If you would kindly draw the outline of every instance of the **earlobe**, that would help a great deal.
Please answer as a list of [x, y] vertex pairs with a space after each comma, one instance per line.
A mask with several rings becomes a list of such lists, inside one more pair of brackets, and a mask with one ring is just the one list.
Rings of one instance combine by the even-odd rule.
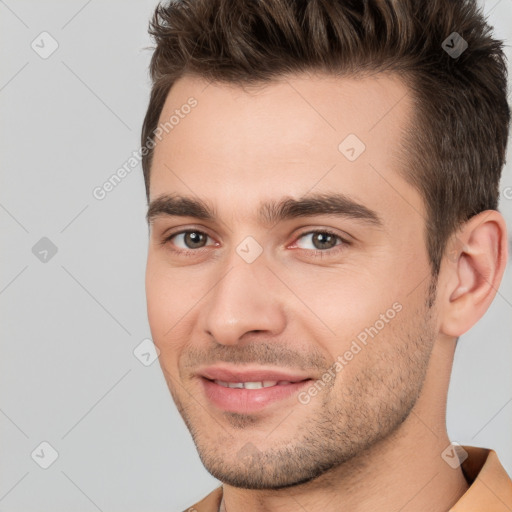
[[500, 284], [507, 263], [507, 238], [505, 221], [500, 213], [495, 210], [486, 210], [468, 220], [452, 239], [451, 243], [456, 249], [449, 252], [449, 257], [445, 256], [445, 298], [441, 305], [440, 313], [442, 317], [441, 328], [442, 332], [449, 336], [458, 337], [468, 330], [484, 315], [495, 296]]

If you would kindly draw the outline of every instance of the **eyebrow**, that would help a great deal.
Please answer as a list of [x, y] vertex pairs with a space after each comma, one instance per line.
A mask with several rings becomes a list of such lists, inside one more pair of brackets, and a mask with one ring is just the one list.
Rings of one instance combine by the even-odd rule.
[[[298, 199], [290, 198], [285, 198], [279, 201], [265, 201], [259, 204], [258, 217], [261, 223], [265, 225], [272, 225], [278, 222], [291, 219], [321, 215], [330, 215], [355, 219], [376, 227], [383, 227], [383, 221], [376, 212], [341, 193], [309, 194]], [[170, 216], [191, 217], [204, 221], [215, 221], [217, 217], [215, 210], [201, 199], [174, 194], [168, 195], [166, 194], [158, 197], [149, 204], [146, 219], [149, 225], [158, 216]]]

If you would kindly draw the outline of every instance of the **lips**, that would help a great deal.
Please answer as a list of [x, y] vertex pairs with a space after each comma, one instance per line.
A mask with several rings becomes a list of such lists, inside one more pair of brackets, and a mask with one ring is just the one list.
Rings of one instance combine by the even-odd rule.
[[258, 381], [260, 382], [253, 381], [227, 382], [218, 380], [214, 380], [215, 383], [222, 386], [231, 388], [236, 389], [258, 389], [270, 387], [277, 385], [287, 385], [291, 383], [290, 381]]
[[311, 378], [309, 375], [302, 375], [298, 373], [293, 374], [285, 371], [258, 369], [252, 369], [242, 370], [239, 368], [219, 367], [209, 367], [199, 371], [199, 375], [210, 380], [218, 380], [224, 382], [255, 382], [274, 381], [276, 382], [285, 381], [293, 383], [302, 381]]
[[274, 404], [288, 399], [302, 388], [310, 383], [311, 377], [297, 373], [291, 373], [284, 371], [261, 369], [249, 369], [243, 370], [239, 368], [220, 367], [207, 367], [200, 371], [198, 375], [201, 379], [203, 390], [208, 400], [215, 406], [223, 411], [243, 413], [247, 414], [260, 411]]

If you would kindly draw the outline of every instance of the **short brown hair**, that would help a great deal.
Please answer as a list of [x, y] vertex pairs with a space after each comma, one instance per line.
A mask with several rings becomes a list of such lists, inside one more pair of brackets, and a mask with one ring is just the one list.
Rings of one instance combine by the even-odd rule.
[[[404, 167], [400, 172], [423, 196], [427, 213], [425, 238], [433, 276], [437, 276], [444, 251], [450, 236], [470, 217], [487, 209], [497, 209], [500, 177], [505, 158], [510, 116], [507, 100], [507, 72], [501, 41], [492, 38], [491, 29], [474, 0], [172, 0], [166, 5], [158, 4], [148, 29], [157, 44], [149, 67], [153, 85], [142, 131], [142, 146], [151, 141], [167, 96], [174, 82], [185, 74], [194, 74], [211, 81], [239, 84], [264, 84], [286, 74], [317, 70], [335, 75], [363, 75], [368, 72], [392, 72], [401, 78], [413, 94], [415, 109], [413, 126], [403, 143]], [[442, 44], [454, 31], [467, 42], [468, 48], [458, 57], [442, 48]], [[148, 201], [152, 147], [142, 161]], [[450, 39], [447, 47], [456, 45]]]

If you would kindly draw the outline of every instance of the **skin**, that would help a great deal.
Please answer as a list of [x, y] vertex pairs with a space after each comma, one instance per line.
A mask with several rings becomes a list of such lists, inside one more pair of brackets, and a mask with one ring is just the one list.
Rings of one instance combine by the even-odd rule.
[[[413, 103], [406, 87], [395, 76], [379, 74], [360, 78], [336, 78], [321, 74], [288, 76], [256, 89], [208, 82], [187, 74], [171, 88], [160, 120], [165, 120], [193, 95], [198, 105], [156, 145], [151, 173], [150, 201], [169, 193], [204, 199], [216, 211], [217, 219], [206, 221], [191, 217], [156, 215], [151, 221], [146, 280], [148, 315], [153, 339], [160, 352], [159, 362], [174, 400], [193, 437], [205, 468], [225, 484], [222, 510], [281, 511], [368, 511], [372, 510], [447, 511], [469, 487], [460, 468], [452, 469], [440, 456], [450, 442], [446, 429], [446, 399], [456, 340], [484, 314], [497, 291], [506, 263], [506, 230], [503, 218], [497, 211], [485, 211], [469, 220], [449, 243], [450, 256], [442, 261], [434, 304], [429, 308], [430, 268], [424, 236], [426, 212], [421, 195], [398, 174], [400, 139], [411, 124]], [[337, 358], [349, 350], [354, 339], [398, 302], [401, 310], [305, 405], [295, 395], [255, 413], [235, 414], [218, 409], [205, 396], [197, 372], [200, 367], [223, 361], [245, 368], [282, 369], [320, 379]], [[376, 212], [383, 222], [381, 228], [357, 219], [322, 214], [265, 225], [256, 215], [261, 201], [339, 191]], [[356, 134], [367, 149], [351, 163], [337, 148], [348, 134]], [[247, 236], [252, 236], [264, 250], [254, 262], [246, 263], [235, 250]], [[318, 249], [312, 233], [327, 229], [350, 242]], [[203, 248], [198, 250], [182, 232], [186, 230], [205, 233]], [[188, 246], [189, 256], [179, 252]]]

